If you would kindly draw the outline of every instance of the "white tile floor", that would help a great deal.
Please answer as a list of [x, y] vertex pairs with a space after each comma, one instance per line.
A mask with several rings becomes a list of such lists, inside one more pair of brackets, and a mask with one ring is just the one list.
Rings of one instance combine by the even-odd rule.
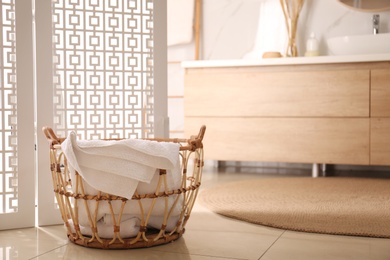
[[[0, 259], [4, 260], [13, 259], [106, 259], [210, 259], [214, 260], [221, 259], [305, 259], [360, 259], [365, 260], [390, 259], [390, 239], [383, 239], [360, 237], [325, 235], [295, 232], [266, 227], [233, 220], [214, 214], [197, 203], [187, 225], [186, 232], [179, 240], [167, 245], [144, 249], [112, 251], [86, 248], [72, 244], [66, 239], [65, 232], [62, 226], [54, 226], [4, 231], [0, 231]], [[215, 168], [204, 173], [202, 188], [206, 188], [218, 183], [244, 179], [284, 176], [283, 171], [266, 169], [252, 173], [246, 171], [234, 172], [224, 171], [218, 173]]]

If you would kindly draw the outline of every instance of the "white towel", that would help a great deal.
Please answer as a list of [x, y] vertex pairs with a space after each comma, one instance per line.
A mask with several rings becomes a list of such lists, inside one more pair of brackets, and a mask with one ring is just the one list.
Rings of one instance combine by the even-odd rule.
[[64, 153], [68, 160], [69, 166], [79, 172], [87, 183], [97, 190], [131, 199], [138, 185], [139, 181], [149, 184], [156, 173], [157, 169], [167, 169], [171, 176], [167, 177], [174, 183], [180, 183], [179, 164], [179, 144], [167, 142], [159, 142], [135, 139], [126, 139], [118, 141], [108, 141], [98, 140], [80, 141], [76, 140], [76, 134], [72, 131], [61, 146]]
[[[97, 205], [95, 200], [89, 200], [87, 203], [91, 216], [96, 213], [96, 219], [99, 220], [103, 218], [107, 214], [111, 214], [110, 208], [107, 202], [105, 201], [100, 202], [98, 206], [98, 210], [96, 210]], [[170, 195], [168, 198], [168, 209], [171, 210], [177, 198], [178, 201], [172, 210], [171, 215], [172, 217], [180, 215], [181, 213], [183, 202], [183, 195]], [[159, 177], [156, 173], [149, 184], [140, 182], [137, 188], [138, 194], [150, 194], [155, 192]], [[123, 210], [123, 214], [142, 216], [138, 200], [128, 200]], [[87, 208], [83, 201], [78, 201], [78, 217], [80, 225], [89, 226]], [[162, 217], [165, 212], [165, 201], [166, 197], [157, 198], [151, 213], [151, 216]], [[172, 181], [178, 179], [172, 176], [180, 177], [180, 172], [176, 172], [176, 174], [167, 175], [167, 190], [173, 190], [181, 188], [181, 181], [177, 182]], [[147, 214], [151, 208], [154, 199], [142, 199], [141, 201], [144, 213]], [[122, 201], [111, 201], [111, 203], [114, 214], [119, 214], [122, 206]], [[94, 195], [98, 192], [97, 190], [85, 183], [84, 185], [86, 193]], [[71, 178], [74, 179], [74, 172], [71, 170]], [[160, 190], [161, 191], [165, 190], [163, 185]], [[74, 193], [76, 187], [72, 187]]]
[[[139, 231], [141, 223], [139, 216], [134, 215], [124, 214], [121, 219], [121, 223], [115, 223], [120, 226], [120, 237], [125, 238], [133, 237], [137, 235]], [[112, 238], [114, 235], [114, 228], [113, 224], [112, 215], [108, 214], [105, 214], [104, 217], [97, 222], [97, 230], [99, 237], [104, 238]], [[151, 227], [159, 229], [162, 227], [163, 217], [151, 216], [149, 220], [148, 227]], [[167, 222], [166, 231], [169, 232], [173, 231], [176, 226], [179, 216], [170, 217]], [[92, 230], [89, 224], [80, 224], [80, 231], [83, 235], [88, 236], [92, 236]], [[68, 219], [72, 233], [75, 233], [75, 230], [72, 219]], [[115, 215], [116, 222], [118, 219], [118, 215]]]
[[[152, 216], [149, 218], [148, 225], [150, 227], [154, 227], [152, 228], [160, 229], [162, 226], [163, 220], [163, 216]], [[179, 216], [168, 217], [170, 218], [167, 221], [165, 231], [169, 232], [173, 231], [179, 219]], [[112, 216], [111, 214], [105, 214], [102, 220], [102, 222], [106, 225], [113, 225], [113, 221]], [[121, 219], [121, 223], [128, 221], [130, 219], [139, 218], [139, 216], [131, 215], [127, 214], [123, 214]], [[115, 219], [118, 220], [118, 215], [115, 215]]]
[[[120, 223], [120, 236], [123, 238], [127, 238], [136, 236], [138, 234], [140, 226], [140, 219], [134, 216], [130, 217], [132, 218], [128, 218]], [[105, 224], [102, 219], [96, 223], [97, 225], [97, 232], [100, 238], [113, 238], [114, 234], [114, 228], [112, 224]], [[89, 225], [85, 226], [80, 224], [80, 231], [83, 235], [88, 236], [92, 236], [92, 231], [90, 226]], [[70, 228], [72, 233], [75, 233], [75, 230], [72, 219], [69, 219]]]

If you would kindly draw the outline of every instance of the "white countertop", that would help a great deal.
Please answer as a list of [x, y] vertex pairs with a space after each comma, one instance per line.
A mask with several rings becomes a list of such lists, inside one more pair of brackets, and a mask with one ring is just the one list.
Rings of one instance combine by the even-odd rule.
[[182, 62], [182, 67], [187, 68], [217, 67], [231, 67], [254, 66], [262, 66], [283, 65], [287, 65], [314, 64], [342, 63], [368, 62], [390, 61], [390, 53], [385, 53], [383, 54], [352, 55], [346, 56], [321, 56], [311, 57], [277, 58], [270, 58], [255, 60], [246, 60], [242, 59], [238, 60], [202, 60], [186, 61]]

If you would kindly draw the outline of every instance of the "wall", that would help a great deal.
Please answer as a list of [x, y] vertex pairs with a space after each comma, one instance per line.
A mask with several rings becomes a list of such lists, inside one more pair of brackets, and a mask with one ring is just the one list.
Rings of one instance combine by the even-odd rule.
[[[202, 0], [202, 38], [201, 59], [207, 60], [222, 59], [260, 59], [264, 51], [279, 51], [284, 54], [286, 43], [286, 32], [283, 14], [280, 7], [279, 0]], [[372, 13], [359, 12], [348, 8], [334, 0], [306, 0], [300, 16], [297, 36], [298, 52], [300, 56], [304, 56], [306, 40], [313, 31], [320, 42], [320, 55], [329, 55], [326, 42], [326, 38], [351, 34], [367, 34], [372, 33]], [[183, 137], [184, 124], [183, 99], [184, 70], [180, 67], [180, 62], [186, 60], [193, 60], [195, 54], [194, 41], [186, 44], [175, 45], [168, 48], [168, 112], [170, 119], [170, 133], [172, 137]], [[390, 11], [379, 13], [381, 17], [380, 33], [390, 32]]]

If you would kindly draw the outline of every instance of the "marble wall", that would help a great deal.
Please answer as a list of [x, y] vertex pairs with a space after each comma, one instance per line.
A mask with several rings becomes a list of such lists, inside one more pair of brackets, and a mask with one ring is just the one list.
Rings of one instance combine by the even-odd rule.
[[[207, 60], [224, 59], [260, 59], [264, 51], [279, 51], [284, 54], [287, 40], [284, 17], [278, 0], [202, 0], [202, 24], [201, 47], [201, 59]], [[372, 17], [373, 13], [356, 11], [348, 8], [334, 0], [306, 0], [300, 15], [297, 36], [298, 52], [301, 57], [305, 52], [306, 41], [310, 34], [314, 33], [319, 41], [320, 55], [329, 55], [326, 39], [333, 37], [354, 34], [367, 34], [372, 33]], [[184, 71], [181, 67], [180, 62], [186, 60], [193, 60], [195, 53], [194, 42], [168, 47], [168, 111], [170, 119], [170, 136], [175, 137], [183, 137], [184, 123], [183, 103], [184, 93], [183, 89], [184, 79]], [[390, 33], [390, 11], [379, 13], [381, 17], [380, 33]]]
[[[233, 1], [221, 0], [204, 0], [203, 13], [203, 59], [237, 59], [246, 58], [255, 59], [260, 58], [264, 51], [280, 50], [284, 54], [286, 43], [286, 33], [284, 17], [280, 7], [279, 0], [237, 0]], [[323, 56], [328, 54], [326, 39], [332, 37], [353, 34], [366, 34], [372, 32], [372, 12], [359, 12], [346, 7], [335, 0], [306, 0], [300, 15], [297, 36], [299, 54], [304, 56], [306, 40], [311, 33], [315, 33], [320, 43], [320, 52]], [[381, 17], [380, 32], [390, 32], [390, 11], [379, 13]], [[261, 44], [262, 41], [269, 44]]]

